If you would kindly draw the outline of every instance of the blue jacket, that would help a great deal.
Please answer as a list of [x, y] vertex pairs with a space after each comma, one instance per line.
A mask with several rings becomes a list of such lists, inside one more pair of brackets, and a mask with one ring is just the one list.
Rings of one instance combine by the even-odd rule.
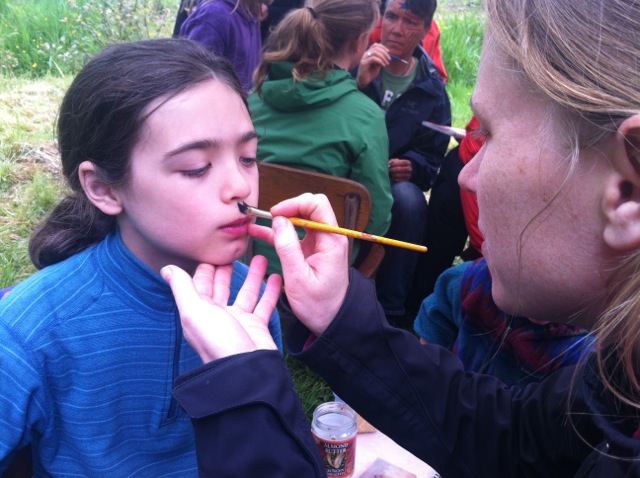
[[[386, 123], [389, 140], [389, 158], [409, 159], [412, 163], [413, 169], [411, 181], [425, 191], [430, 189], [448, 148], [450, 137], [444, 134], [436, 132], [422, 125], [424, 120], [439, 124], [451, 126], [451, 110], [450, 101], [443, 82], [428, 54], [420, 46], [413, 52], [418, 61], [416, 76], [410, 88], [392, 103], [386, 113]], [[383, 96], [381, 74], [361, 91], [380, 106]], [[353, 76], [358, 76], [356, 70]]]
[[[196, 476], [196, 458], [193, 431], [188, 417], [172, 396], [173, 381], [178, 375], [201, 365], [201, 360], [183, 337], [178, 311], [170, 287], [160, 276], [136, 258], [126, 247], [118, 234], [112, 234], [100, 243], [57, 264], [45, 268], [18, 285], [0, 303], [0, 475], [4, 472], [16, 450], [31, 444], [35, 476], [124, 477]], [[236, 261], [232, 278], [232, 301], [246, 276], [248, 267]], [[276, 343], [280, 342], [279, 318], [275, 313], [269, 325]]]
[[492, 282], [486, 260], [482, 258], [474, 262], [467, 262], [448, 269], [439, 277], [433, 293], [424, 300], [414, 324], [416, 333], [428, 342], [442, 346], [455, 353], [463, 363], [466, 370], [484, 373], [495, 376], [509, 385], [523, 386], [532, 381], [539, 381], [560, 368], [579, 363], [587, 351], [593, 350], [593, 338], [587, 331], [571, 325], [551, 322], [542, 324], [533, 322], [524, 317], [510, 315], [500, 310], [494, 302], [491, 292]]

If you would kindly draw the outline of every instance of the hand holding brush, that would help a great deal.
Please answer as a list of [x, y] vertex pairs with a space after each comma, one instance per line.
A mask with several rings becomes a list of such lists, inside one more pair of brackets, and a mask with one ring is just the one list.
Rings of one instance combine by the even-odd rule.
[[[295, 217], [290, 217], [289, 219], [294, 225], [309, 229], [332, 233], [354, 238], [387, 245], [404, 248], [420, 252], [426, 252], [427, 248], [423, 246], [396, 240], [373, 235], [366, 233], [308, 220]], [[244, 202], [238, 204], [240, 211], [244, 214], [270, 219], [273, 219], [273, 215], [268, 212], [249, 205]]]

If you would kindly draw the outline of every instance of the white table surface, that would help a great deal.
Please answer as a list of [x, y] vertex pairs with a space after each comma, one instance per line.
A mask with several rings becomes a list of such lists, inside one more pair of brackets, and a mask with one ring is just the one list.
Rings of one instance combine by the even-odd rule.
[[434, 469], [397, 444], [379, 430], [372, 433], [359, 433], [356, 440], [356, 458], [355, 471], [353, 477], [358, 478], [377, 458], [381, 458], [388, 462], [416, 475], [416, 478], [431, 478], [439, 476]]

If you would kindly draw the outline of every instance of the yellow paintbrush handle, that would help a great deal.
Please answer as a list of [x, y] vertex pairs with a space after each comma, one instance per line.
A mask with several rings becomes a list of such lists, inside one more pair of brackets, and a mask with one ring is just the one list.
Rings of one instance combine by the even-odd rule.
[[427, 252], [427, 247], [423, 246], [396, 240], [369, 234], [326, 224], [294, 217], [289, 219], [294, 225], [320, 231], [333, 233], [368, 241], [404, 248], [421, 252]]

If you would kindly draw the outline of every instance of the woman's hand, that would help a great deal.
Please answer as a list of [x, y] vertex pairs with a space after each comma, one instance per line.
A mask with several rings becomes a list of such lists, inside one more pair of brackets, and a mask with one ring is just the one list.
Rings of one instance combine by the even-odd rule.
[[356, 80], [359, 89], [362, 89], [369, 85], [374, 79], [378, 77], [382, 69], [390, 64], [391, 58], [388, 52], [388, 48], [380, 43], [375, 43], [368, 48], [364, 53], [360, 61]]
[[186, 339], [205, 363], [231, 355], [263, 349], [277, 349], [269, 330], [268, 325], [279, 298], [283, 280], [277, 274], [269, 277], [264, 294], [260, 297], [260, 291], [268, 263], [264, 257], [256, 256], [251, 263], [247, 277], [232, 306], [228, 305], [233, 265], [215, 266], [204, 264], [199, 265], [192, 279], [185, 271], [175, 266], [166, 266], [161, 271], [162, 277], [169, 283], [175, 298], [180, 315], [184, 334]]
[[297, 197], [284, 201], [271, 208], [271, 212], [275, 217], [271, 228], [251, 224], [249, 230], [250, 234], [275, 246], [282, 265], [286, 295], [290, 306], [298, 319], [303, 323], [316, 335], [321, 335], [331, 322], [340, 308], [346, 295], [349, 278], [348, 241], [346, 237], [330, 233], [307, 229], [305, 238], [300, 241], [292, 224], [286, 217], [298, 217], [337, 226], [335, 215], [326, 196], [307, 193]]

